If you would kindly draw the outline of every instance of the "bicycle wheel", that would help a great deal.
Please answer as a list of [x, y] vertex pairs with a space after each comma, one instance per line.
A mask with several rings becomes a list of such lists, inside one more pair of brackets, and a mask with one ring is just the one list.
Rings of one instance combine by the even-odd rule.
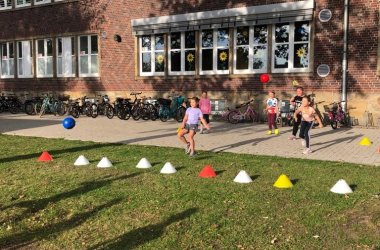
[[9, 110], [11, 114], [17, 114], [19, 112], [19, 108], [17, 103], [13, 102], [10, 104]]
[[228, 116], [228, 119], [231, 124], [235, 124], [239, 123], [240, 119], [240, 115], [238, 111], [234, 110], [230, 112]]
[[35, 114], [39, 114], [41, 110], [42, 106], [42, 103], [40, 102], [38, 102], [34, 104], [34, 110]]
[[25, 104], [25, 113], [28, 115], [34, 115], [35, 110], [34, 108], [34, 104], [32, 102], [28, 102], [26, 103]]
[[140, 110], [140, 114], [142, 115], [140, 115], [143, 120], [145, 120], [145, 121], [150, 119], [150, 112], [147, 108], [143, 108], [141, 109]]
[[67, 104], [63, 103], [58, 103], [57, 106], [57, 114], [60, 116], [62, 116], [66, 114], [67, 112], [67, 108], [68, 110]]
[[98, 116], [98, 108], [97, 104], [93, 103], [90, 107], [91, 117], [93, 118], [97, 118]]
[[159, 110], [155, 107], [153, 106], [152, 110], [150, 110], [150, 119], [153, 121], [157, 120], [159, 117]]
[[109, 104], [108, 103], [105, 107], [105, 113], [108, 119], [113, 119], [114, 115], [115, 111], [114, 113], [114, 108]]
[[39, 114], [40, 118], [45, 114], [47, 107], [47, 106], [46, 102], [44, 102], [41, 107]]
[[134, 105], [131, 110], [131, 112], [130, 112], [133, 119], [137, 121], [138, 120], [141, 118], [141, 113], [139, 105]]
[[276, 118], [276, 122], [277, 126], [283, 127], [281, 126], [283, 126], [282, 117], [280, 116]]
[[170, 117], [170, 112], [169, 108], [165, 107], [163, 107], [160, 111], [160, 119], [162, 122], [166, 122]]
[[330, 124], [332, 128], [333, 130], [334, 128], [334, 130], [338, 128], [338, 124], [337, 121], [331, 121]]
[[180, 107], [177, 111], [176, 118], [177, 122], [182, 122], [186, 113], [186, 108], [184, 107]]
[[75, 118], [79, 118], [80, 114], [79, 109], [78, 108], [74, 106], [75, 107], [72, 107], [70, 112], [71, 116], [73, 116]]

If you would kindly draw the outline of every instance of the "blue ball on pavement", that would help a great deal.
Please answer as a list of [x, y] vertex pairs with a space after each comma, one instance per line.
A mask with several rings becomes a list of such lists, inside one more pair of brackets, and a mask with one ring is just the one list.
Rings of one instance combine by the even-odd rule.
[[66, 129], [71, 129], [75, 127], [75, 120], [73, 118], [69, 117], [68, 117], [64, 119], [62, 123], [63, 127]]

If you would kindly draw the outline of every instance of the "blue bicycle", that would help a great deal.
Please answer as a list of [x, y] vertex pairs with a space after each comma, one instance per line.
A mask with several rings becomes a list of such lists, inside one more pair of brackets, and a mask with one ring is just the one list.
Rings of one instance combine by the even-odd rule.
[[185, 101], [185, 99], [183, 96], [179, 95], [180, 96], [169, 96], [170, 99], [159, 98], [157, 99], [159, 106], [159, 110], [158, 114], [160, 119], [162, 122], [166, 122], [168, 119], [173, 118], [178, 122], [182, 122], [186, 112], [186, 109], [184, 105]]

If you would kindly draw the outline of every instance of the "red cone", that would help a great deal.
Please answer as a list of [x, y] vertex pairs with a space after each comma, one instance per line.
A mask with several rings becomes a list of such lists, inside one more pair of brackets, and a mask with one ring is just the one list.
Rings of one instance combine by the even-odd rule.
[[45, 162], [52, 161], [53, 159], [51, 155], [46, 151], [42, 152], [42, 153], [38, 159], [39, 162]]
[[204, 178], [213, 178], [217, 176], [215, 172], [212, 167], [213, 166], [208, 165], [206, 166], [205, 166], [199, 174], [199, 177]]

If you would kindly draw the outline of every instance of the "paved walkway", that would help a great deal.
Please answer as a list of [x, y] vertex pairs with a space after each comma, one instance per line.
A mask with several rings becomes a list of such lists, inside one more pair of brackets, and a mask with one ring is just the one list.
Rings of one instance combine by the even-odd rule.
[[[269, 136], [265, 134], [267, 126], [260, 124], [243, 124], [233, 125], [223, 122], [214, 122], [211, 133], [206, 135], [196, 135], [197, 148], [216, 152], [220, 151], [264, 155], [275, 155], [285, 157], [290, 157], [350, 162], [354, 163], [375, 165], [380, 166], [380, 155], [376, 150], [380, 146], [379, 129], [346, 128], [333, 131], [330, 127], [312, 130], [312, 144], [313, 154], [305, 156], [303, 155], [300, 140], [290, 142], [287, 138], [290, 134], [290, 127], [282, 128], [281, 136]], [[182, 147], [175, 134], [179, 124], [173, 121], [164, 123], [159, 121], [123, 121], [116, 118], [111, 120], [101, 117], [95, 119], [83, 117], [77, 119], [77, 126], [71, 130], [65, 130], [61, 125], [61, 117], [48, 116], [41, 118], [23, 115], [0, 114], [0, 133], [12, 135], [34, 136], [52, 138], [63, 138], [71, 140], [79, 140], [101, 142], [112, 142], [132, 144], [166, 146], [175, 147]], [[358, 146], [358, 142], [366, 135], [373, 141], [373, 145], [369, 147]]]

